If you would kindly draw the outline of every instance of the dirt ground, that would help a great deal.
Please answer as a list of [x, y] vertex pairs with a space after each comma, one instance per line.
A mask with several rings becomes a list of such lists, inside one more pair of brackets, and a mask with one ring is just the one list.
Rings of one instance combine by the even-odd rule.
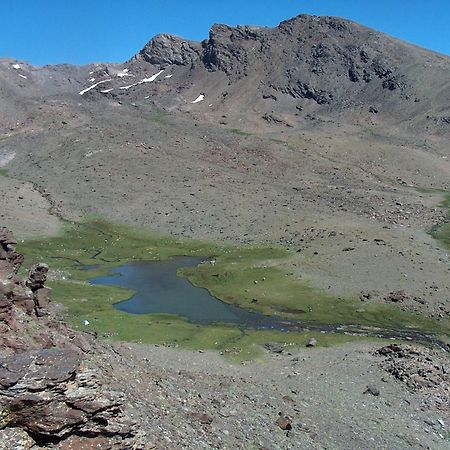
[[1, 200], [0, 213], [0, 219], [2, 226], [16, 230], [15, 233], [18, 239], [23, 239], [41, 236], [51, 236], [57, 234], [61, 227], [60, 220], [49, 212], [50, 204], [30, 183], [18, 181], [4, 176], [0, 176], [0, 196]]
[[[406, 384], [385, 371], [382, 365], [384, 357], [373, 355], [380, 345], [362, 343], [330, 348], [310, 348], [289, 352], [288, 348], [281, 354], [268, 354], [264, 362], [233, 365], [217, 354], [200, 351], [183, 351], [171, 348], [132, 344], [114, 344], [111, 358], [111, 349], [105, 349], [102, 365], [113, 381], [124, 387], [132, 405], [134, 418], [142, 422], [152, 444], [158, 449], [224, 448], [249, 449], [359, 449], [363, 448], [372, 449], [448, 449], [449, 412], [448, 379], [440, 384], [413, 391]], [[280, 417], [287, 418], [292, 428], [284, 431], [277, 422]], [[442, 356], [420, 349], [437, 365]], [[444, 366], [448, 362], [445, 357], [441, 361]], [[130, 373], [137, 374], [130, 379]]]

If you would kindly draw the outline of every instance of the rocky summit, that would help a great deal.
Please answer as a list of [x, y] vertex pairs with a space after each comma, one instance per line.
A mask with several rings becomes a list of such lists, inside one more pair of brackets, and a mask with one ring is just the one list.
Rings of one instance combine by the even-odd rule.
[[[448, 342], [450, 311], [449, 255], [450, 159], [450, 57], [410, 44], [343, 18], [300, 15], [273, 27], [213, 25], [202, 43], [163, 33], [156, 36], [121, 63], [35, 66], [12, 58], [0, 60], [0, 449], [275, 449], [448, 448], [450, 432]], [[123, 299], [123, 290], [90, 284], [87, 269], [99, 277], [118, 264], [173, 257], [178, 254], [208, 256], [206, 263], [180, 271], [197, 286], [206, 287], [221, 300], [264, 314], [273, 314], [300, 333], [190, 323], [181, 317], [126, 314], [112, 306]]]

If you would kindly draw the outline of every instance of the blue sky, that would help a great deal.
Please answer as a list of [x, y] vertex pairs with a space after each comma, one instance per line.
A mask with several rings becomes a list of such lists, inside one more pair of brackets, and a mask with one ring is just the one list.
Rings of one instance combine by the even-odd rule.
[[225, 23], [230, 25], [245, 24], [275, 26], [282, 20], [304, 13], [345, 17], [421, 46], [450, 55], [450, 0], [299, 0], [117, 0], [0, 0], [1, 11], [0, 20], [0, 57], [13, 57], [39, 65], [59, 63], [120, 62], [128, 59], [142, 47], [154, 35], [161, 32], [173, 33], [189, 39], [202, 40], [207, 37], [210, 26], [214, 23]]

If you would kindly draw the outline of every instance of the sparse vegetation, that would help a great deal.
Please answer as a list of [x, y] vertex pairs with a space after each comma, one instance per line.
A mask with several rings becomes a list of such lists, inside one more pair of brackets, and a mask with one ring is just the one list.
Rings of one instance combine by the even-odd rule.
[[[434, 227], [431, 231], [432, 237], [442, 244], [447, 248], [450, 249], [450, 222], [448, 222], [441, 225]], [[443, 197], [437, 206], [444, 208], [448, 210], [448, 217], [450, 221], [450, 193], [442, 189], [430, 188], [416, 188], [417, 191], [426, 194], [439, 194]]]
[[254, 133], [247, 132], [240, 129], [234, 128], [229, 130], [231, 132], [238, 135], [243, 136], [252, 136], [253, 134]]

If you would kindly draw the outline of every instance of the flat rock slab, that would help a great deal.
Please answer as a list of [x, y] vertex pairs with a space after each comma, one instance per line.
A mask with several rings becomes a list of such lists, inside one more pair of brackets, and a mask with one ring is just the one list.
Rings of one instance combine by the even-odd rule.
[[13, 389], [36, 390], [62, 382], [70, 379], [80, 366], [81, 360], [81, 354], [71, 350], [47, 349], [32, 351], [23, 353], [6, 358], [0, 359], [0, 385], [6, 388], [15, 387]]

